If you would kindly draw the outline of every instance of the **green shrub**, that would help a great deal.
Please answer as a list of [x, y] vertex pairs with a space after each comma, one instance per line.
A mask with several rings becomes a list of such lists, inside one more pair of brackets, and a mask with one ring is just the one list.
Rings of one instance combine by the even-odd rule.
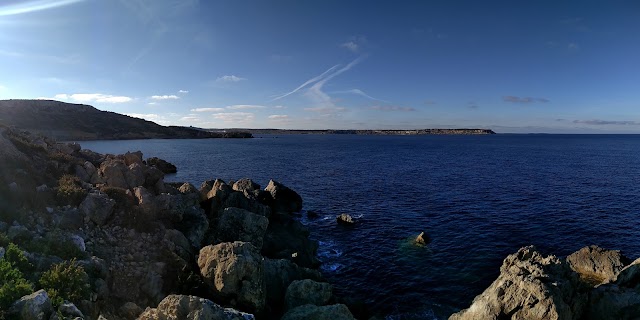
[[0, 233], [0, 247], [6, 247], [10, 242], [10, 240], [6, 234], [7, 233], [1, 232]]
[[5, 310], [9, 308], [13, 302], [25, 295], [27, 295], [33, 292], [33, 286], [29, 281], [25, 279], [22, 268], [29, 268], [30, 265], [21, 250], [15, 245], [15, 244], [10, 243], [7, 248], [4, 257], [0, 261], [0, 310]]
[[59, 306], [65, 300], [77, 303], [87, 296], [89, 292], [88, 276], [81, 265], [77, 265], [75, 258], [52, 266], [50, 270], [46, 271], [39, 280], [39, 285], [46, 291], [55, 307]]
[[81, 182], [79, 178], [73, 175], [65, 174], [59, 179], [58, 184], [56, 196], [58, 201], [61, 205], [65, 205], [70, 204], [76, 206], [80, 204], [83, 201], [87, 194], [86, 190], [82, 188]]

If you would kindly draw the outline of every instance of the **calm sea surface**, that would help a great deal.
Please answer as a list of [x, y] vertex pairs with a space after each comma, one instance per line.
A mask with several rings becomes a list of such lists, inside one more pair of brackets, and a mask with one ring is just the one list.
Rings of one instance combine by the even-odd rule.
[[[533, 244], [544, 252], [564, 256], [590, 244], [621, 250], [631, 258], [640, 257], [640, 135], [516, 135], [460, 136], [265, 135], [251, 139], [97, 141], [80, 143], [85, 148], [104, 153], [118, 153], [141, 150], [146, 157], [156, 156], [177, 164], [179, 173], [167, 177], [166, 181], [188, 181], [199, 187], [202, 181], [217, 178], [227, 181], [247, 177], [264, 186], [272, 178], [296, 190], [304, 198], [304, 209], [321, 212], [317, 219], [301, 218], [321, 245], [320, 254], [323, 272], [339, 294], [360, 297], [390, 319], [441, 319], [466, 306], [497, 277], [502, 260], [522, 246]], [[361, 219], [356, 228], [345, 228], [335, 224], [335, 215], [346, 213]], [[411, 246], [410, 239], [423, 231], [433, 239], [432, 243], [423, 249]]]

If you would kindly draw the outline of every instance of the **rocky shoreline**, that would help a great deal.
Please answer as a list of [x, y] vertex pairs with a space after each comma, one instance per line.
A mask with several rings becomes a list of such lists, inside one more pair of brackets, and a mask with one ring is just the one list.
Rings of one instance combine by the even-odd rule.
[[[332, 285], [321, 276], [317, 257], [318, 243], [309, 238], [310, 231], [294, 217], [302, 209], [303, 199], [293, 190], [273, 180], [264, 188], [248, 178], [225, 182], [219, 179], [206, 181], [198, 188], [188, 183], [166, 183], [163, 175], [180, 169], [161, 159], [145, 157], [140, 151], [119, 155], [98, 154], [75, 144], [60, 143], [47, 137], [0, 126], [0, 308], [0, 319], [330, 319], [374, 319], [361, 307], [333, 294]], [[640, 319], [640, 259], [632, 261], [617, 251], [590, 246], [561, 259], [552, 255], [545, 256], [532, 247], [526, 247], [505, 258], [498, 278], [465, 309], [451, 315], [451, 319]], [[414, 244], [427, 247], [430, 238], [422, 233]]]
[[[219, 179], [206, 181], [198, 188], [188, 183], [165, 183], [164, 174], [174, 169], [159, 159], [144, 159], [142, 152], [130, 152], [123, 155], [104, 155], [83, 149], [77, 144], [60, 143], [45, 137], [5, 127], [0, 129], [0, 204], [0, 304], [0, 318], [45, 319], [63, 318], [106, 319], [354, 319], [351, 310], [332, 294], [332, 286], [324, 280], [318, 269], [317, 242], [309, 239], [309, 230], [291, 215], [302, 209], [302, 199], [295, 191], [273, 180], [263, 189], [249, 178], [226, 182]], [[66, 280], [52, 283], [45, 274]]]

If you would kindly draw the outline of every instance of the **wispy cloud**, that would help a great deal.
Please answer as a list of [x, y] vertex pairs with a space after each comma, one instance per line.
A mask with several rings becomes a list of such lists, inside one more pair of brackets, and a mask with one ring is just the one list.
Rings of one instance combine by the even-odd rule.
[[41, 60], [54, 63], [71, 65], [80, 63], [82, 59], [80, 55], [74, 54], [66, 56], [62, 56], [46, 54], [26, 53], [14, 51], [0, 50], [0, 55], [7, 57], [13, 58], [26, 59], [32, 59]]
[[366, 45], [367, 41], [366, 37], [362, 36], [353, 36], [347, 41], [341, 44], [340, 47], [346, 48], [348, 50], [352, 52], [357, 53], [362, 50], [362, 46]]
[[323, 78], [313, 84], [307, 91], [304, 95], [312, 100], [315, 104], [317, 106], [325, 108], [334, 108], [336, 107], [331, 98], [331, 97], [322, 90], [323, 86], [330, 80], [339, 75], [349, 70], [360, 62], [365, 57], [361, 56], [350, 63], [344, 67], [339, 69], [333, 73], [329, 74]]
[[287, 115], [270, 115], [269, 114], [268, 119], [274, 120], [278, 120], [289, 119], [289, 116]]
[[310, 108], [304, 108], [305, 111], [315, 112], [323, 114], [334, 113], [345, 111], [346, 111], [346, 108], [342, 107], [314, 107]]
[[232, 110], [253, 109], [263, 109], [267, 107], [260, 105], [230, 105], [225, 108]]
[[182, 94], [186, 94], [190, 92], [187, 90], [179, 90], [178, 93]]
[[592, 120], [574, 120], [573, 123], [577, 124], [598, 125], [619, 125], [623, 126], [636, 125], [640, 125], [640, 122], [636, 121], [619, 121], [603, 120], [599, 120], [596, 119]]
[[124, 96], [119, 96], [109, 95], [97, 93], [81, 93], [79, 94], [56, 94], [54, 97], [55, 100], [70, 100], [85, 103], [89, 102], [108, 103], [125, 103], [134, 100], [130, 97]]
[[161, 115], [152, 113], [148, 114], [136, 113], [125, 113], [125, 115], [136, 118], [138, 118], [154, 122], [162, 125], [166, 125], [170, 123], [169, 122], [166, 117]]
[[567, 46], [567, 48], [570, 50], [579, 50], [580, 48], [580, 46], [576, 43], [571, 42], [571, 44], [570, 42]]
[[503, 101], [513, 103], [520, 103], [524, 104], [535, 103], [539, 102], [540, 103], [547, 103], [551, 101], [545, 98], [524, 97], [512, 96], [503, 96]]
[[386, 102], [390, 102], [388, 101], [372, 97], [361, 90], [359, 89], [349, 89], [351, 90], [340, 91], [336, 91], [332, 93], [341, 94], [353, 94], [361, 96], [371, 100]]
[[38, 0], [32, 0], [30, 1], [23, 1], [20, 3], [5, 5], [0, 6], [0, 16], [6, 16], [15, 15], [50, 9], [68, 5], [84, 1], [85, 0], [50, 0], [46, 1]]
[[240, 77], [233, 75], [225, 75], [216, 79], [217, 82], [237, 82], [246, 80], [248, 79]]
[[369, 108], [371, 109], [381, 111], [390, 111], [409, 112], [415, 111], [417, 110], [411, 107], [391, 106], [373, 106]]
[[278, 100], [288, 96], [304, 88], [308, 85], [317, 81], [323, 78], [323, 77], [331, 72], [340, 66], [341, 65], [334, 65], [334, 66], [330, 68], [324, 72], [320, 75], [312, 78], [308, 80], [293, 90], [287, 93], [278, 96], [271, 100], [272, 101]]
[[468, 102], [467, 106], [468, 108], [473, 110], [478, 109], [479, 109], [480, 106], [475, 102], [473, 101], [469, 102]]
[[213, 114], [214, 119], [223, 120], [221, 121], [228, 123], [246, 123], [250, 122], [254, 120], [255, 116], [253, 113], [239, 112], [231, 112], [229, 113], [217, 113]]
[[175, 95], [154, 95], [150, 97], [150, 98], [154, 100], [173, 100], [180, 99], [180, 97]]
[[431, 100], [427, 100], [423, 103], [426, 105], [435, 105], [438, 103], [435, 101]]
[[217, 108], [208, 107], [204, 108], [196, 108], [189, 110], [192, 112], [221, 112], [225, 111], [225, 108]]

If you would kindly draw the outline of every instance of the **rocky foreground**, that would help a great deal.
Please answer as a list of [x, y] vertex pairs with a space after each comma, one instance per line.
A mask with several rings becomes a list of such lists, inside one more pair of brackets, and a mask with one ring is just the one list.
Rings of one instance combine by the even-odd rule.
[[77, 144], [59, 143], [48, 138], [0, 126], [0, 281], [0, 319], [291, 319], [354, 319], [350, 310], [333, 295], [331, 285], [324, 280], [318, 270], [317, 243], [309, 239], [309, 231], [290, 215], [302, 209], [302, 199], [296, 192], [275, 181], [270, 181], [265, 189], [248, 179], [225, 182], [219, 179], [206, 181], [198, 188], [188, 183], [173, 184], [164, 182], [164, 174], [176, 169], [161, 159], [145, 159], [140, 151], [119, 155], [104, 155], [83, 149]]
[[602, 249], [596, 246], [585, 247], [562, 260], [553, 255], [545, 256], [530, 246], [519, 249], [517, 253], [510, 255], [504, 260], [499, 276], [483, 293], [476, 297], [470, 307], [452, 315], [449, 320], [486, 319], [602, 319], [640, 319], [640, 258], [632, 262], [618, 251]]

